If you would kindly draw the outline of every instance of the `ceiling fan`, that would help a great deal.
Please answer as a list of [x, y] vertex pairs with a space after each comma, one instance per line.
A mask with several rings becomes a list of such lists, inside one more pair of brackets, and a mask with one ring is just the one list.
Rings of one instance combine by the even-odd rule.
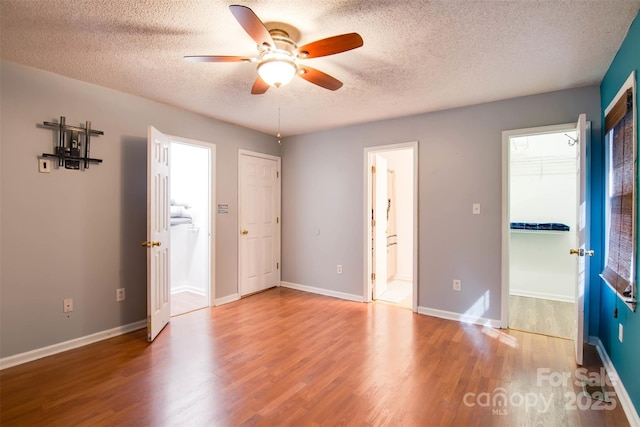
[[308, 81], [321, 87], [331, 90], [337, 90], [344, 84], [335, 78], [323, 72], [300, 63], [300, 60], [331, 55], [354, 49], [363, 46], [363, 40], [359, 34], [351, 33], [339, 35], [315, 41], [298, 47], [286, 31], [279, 29], [268, 30], [264, 24], [249, 7], [238, 5], [229, 5], [231, 12], [243, 28], [258, 44], [258, 57], [206, 55], [202, 56], [184, 56], [185, 60], [196, 62], [252, 62], [257, 63], [258, 76], [253, 85], [251, 94], [264, 94], [270, 86], [279, 87], [290, 82], [296, 74]]

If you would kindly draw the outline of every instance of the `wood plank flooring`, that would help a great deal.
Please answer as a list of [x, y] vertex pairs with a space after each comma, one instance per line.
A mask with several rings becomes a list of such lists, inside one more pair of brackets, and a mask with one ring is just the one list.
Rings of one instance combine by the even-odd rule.
[[413, 284], [411, 281], [390, 279], [387, 285], [387, 290], [378, 297], [376, 301], [393, 304], [401, 308], [412, 309], [413, 305]]
[[534, 298], [510, 295], [509, 318], [509, 327], [515, 329], [569, 339], [573, 339], [575, 334], [575, 324], [574, 303], [549, 300], [548, 299]]
[[[174, 318], [152, 345], [146, 342], [143, 330], [0, 371], [0, 425], [7, 426], [228, 426], [249, 425], [272, 426], [369, 425], [408, 426], [628, 426], [621, 406], [589, 409], [594, 403], [578, 396], [572, 341], [508, 330], [497, 330], [421, 315], [386, 304], [363, 304], [311, 294], [285, 288], [275, 288], [230, 304], [196, 311]], [[601, 365], [593, 348], [588, 348], [585, 365], [595, 373]], [[554, 385], [549, 376], [540, 375], [537, 369], [547, 369], [548, 375], [570, 375], [568, 382]]]
[[191, 292], [186, 291], [173, 294], [171, 296], [171, 316], [176, 316], [207, 307], [207, 297]]

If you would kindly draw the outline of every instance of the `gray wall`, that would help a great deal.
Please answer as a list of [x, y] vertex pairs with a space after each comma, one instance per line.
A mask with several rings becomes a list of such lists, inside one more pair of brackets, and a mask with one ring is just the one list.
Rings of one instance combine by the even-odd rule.
[[[229, 203], [230, 214], [217, 216], [216, 298], [237, 292], [237, 149], [241, 148], [277, 155], [280, 149], [273, 137], [122, 93], [7, 62], [1, 62], [1, 90], [0, 269], [0, 358], [27, 351], [145, 319], [146, 313], [146, 253], [138, 244], [146, 238], [146, 127], [153, 124], [164, 133], [217, 143], [217, 203]], [[572, 122], [584, 111], [592, 122], [592, 136], [600, 146], [599, 88], [594, 86], [348, 127], [287, 138], [283, 143], [283, 200], [282, 281], [358, 295], [363, 293], [363, 147], [413, 141], [419, 141], [419, 306], [462, 313], [487, 294], [489, 303], [482, 317], [500, 319], [501, 141], [502, 130]], [[75, 124], [88, 120], [106, 135], [94, 138], [92, 154], [105, 160], [84, 172], [57, 170], [49, 174], [37, 173], [37, 156], [52, 149], [55, 132], [38, 126], [43, 120], [52, 121], [62, 115]], [[73, 298], [76, 307], [69, 318], [62, 313], [62, 299]], [[115, 303], [115, 288], [126, 287], [127, 301]], [[453, 294], [451, 279], [462, 279], [463, 292]], [[471, 216], [471, 203], [482, 203], [482, 216]], [[344, 274], [336, 275], [336, 264], [343, 264]]]
[[[210, 142], [217, 144], [217, 203], [229, 203], [229, 214], [217, 216], [216, 298], [237, 293], [237, 152], [239, 148], [278, 155], [279, 147], [274, 137], [101, 87], [3, 61], [1, 65], [1, 235], [1, 305], [0, 356], [4, 357], [146, 319], [146, 253], [139, 243], [146, 239], [146, 144], [147, 126], [151, 125], [168, 134]], [[52, 150], [56, 132], [37, 126], [44, 121], [56, 120], [65, 115], [68, 123], [78, 125], [89, 119], [93, 127], [106, 133], [92, 139], [92, 156], [105, 160], [103, 164], [93, 165], [86, 171], [55, 170], [49, 174], [39, 174], [36, 157]], [[62, 313], [63, 298], [74, 298], [75, 309], [69, 317]], [[115, 288], [126, 287], [126, 301], [115, 302]]]
[[[501, 217], [502, 131], [507, 130], [574, 122], [583, 111], [592, 122], [592, 135], [599, 147], [600, 123], [599, 89], [595, 86], [568, 90], [348, 127], [288, 138], [283, 143], [283, 193], [282, 281], [356, 295], [363, 295], [363, 193], [366, 187], [363, 177], [363, 147], [415, 141], [419, 142], [419, 306], [463, 314], [482, 298], [489, 302], [478, 315], [491, 319], [500, 320], [501, 284]], [[453, 278], [462, 280], [462, 292], [451, 291]], [[472, 203], [480, 203], [482, 215], [472, 215]], [[336, 274], [336, 264], [343, 264], [343, 275]]]

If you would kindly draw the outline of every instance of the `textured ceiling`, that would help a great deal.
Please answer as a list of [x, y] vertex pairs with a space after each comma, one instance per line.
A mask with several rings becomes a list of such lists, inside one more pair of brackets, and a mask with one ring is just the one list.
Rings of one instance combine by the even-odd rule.
[[604, 75], [640, 6], [640, 0], [581, 0], [563, 1], [501, 0], [384, 1], [380, 0], [285, 0], [236, 2], [251, 8], [268, 26], [281, 21], [301, 45], [334, 35], [357, 31], [364, 39], [363, 48], [303, 62], [345, 82], [335, 93], [298, 78], [288, 85], [259, 96], [249, 94], [257, 73], [253, 63], [193, 63], [182, 60], [183, 55], [227, 55], [256, 56], [256, 45], [227, 8], [233, 1], [195, 0], [0, 0], [0, 52], [2, 58], [175, 106], [271, 134], [278, 131], [278, 108], [283, 136], [304, 133], [341, 126], [599, 83]]

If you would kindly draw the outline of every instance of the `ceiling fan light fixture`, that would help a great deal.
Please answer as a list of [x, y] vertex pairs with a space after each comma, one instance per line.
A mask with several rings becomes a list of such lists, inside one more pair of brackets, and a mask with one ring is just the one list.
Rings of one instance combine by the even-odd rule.
[[271, 86], [278, 87], [288, 84], [293, 78], [297, 71], [297, 66], [291, 59], [282, 57], [275, 57], [271, 58], [265, 59], [258, 64], [257, 69], [258, 73], [262, 80]]

